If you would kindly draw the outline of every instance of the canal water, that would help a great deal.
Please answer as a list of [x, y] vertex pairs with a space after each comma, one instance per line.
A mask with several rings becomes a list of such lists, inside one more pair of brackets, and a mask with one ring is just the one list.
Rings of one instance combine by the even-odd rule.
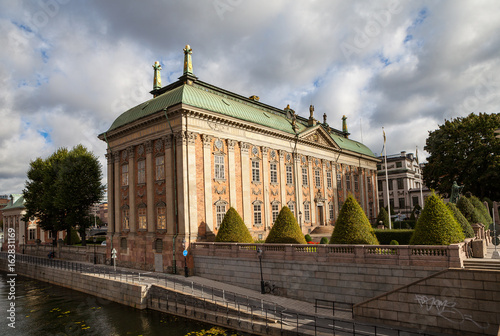
[[[0, 271], [0, 335], [11, 336], [54, 336], [72, 335], [120, 336], [124, 335], [137, 336], [141, 335], [146, 336], [167, 335], [165, 336], [206, 335], [202, 330], [211, 330], [213, 326], [151, 310], [140, 310], [126, 306], [73, 290], [28, 278], [19, 276], [15, 277], [15, 287], [10, 286], [13, 282], [8, 282], [11, 278], [4, 272]], [[211, 333], [207, 335], [241, 335], [233, 331], [227, 331], [219, 333]], [[14, 311], [11, 306], [11, 302], [15, 302]]]

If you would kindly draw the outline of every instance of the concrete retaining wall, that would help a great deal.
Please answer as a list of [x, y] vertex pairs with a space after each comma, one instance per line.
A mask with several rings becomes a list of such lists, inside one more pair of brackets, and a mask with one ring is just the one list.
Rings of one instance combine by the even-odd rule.
[[[354, 258], [351, 262], [334, 262], [317, 258], [312, 254], [302, 258], [298, 257], [289, 259], [284, 256], [270, 251], [265, 251], [262, 258], [262, 270], [264, 281], [269, 281], [279, 287], [284, 295], [291, 298], [312, 302], [316, 299], [320, 299], [346, 303], [358, 303], [390, 291], [441, 271], [445, 268], [437, 263], [432, 263], [432, 258], [428, 258], [428, 262], [418, 266], [414, 265], [404, 265], [390, 261], [391, 254], [386, 258], [372, 259], [371, 263], [358, 261]], [[196, 275], [250, 289], [260, 291], [260, 272], [259, 259], [255, 251], [237, 254], [230, 247], [227, 251], [227, 256], [213, 256], [206, 252], [210, 249], [201, 249], [206, 253], [200, 253], [198, 246], [193, 251]]]
[[[86, 293], [136, 308], [144, 310], [147, 306], [146, 297], [147, 291], [147, 287], [113, 280], [101, 278], [81, 273], [35, 265], [17, 262], [15, 265], [15, 273], [21, 275], [29, 277]], [[0, 270], [7, 271], [7, 259], [0, 259]]]
[[397, 327], [402, 326], [418, 329], [422, 331], [436, 332], [454, 335], [499, 335], [500, 315], [500, 271], [482, 270], [450, 269], [421, 280], [354, 306], [354, 316], [357, 321], [371, 322], [392, 325]]

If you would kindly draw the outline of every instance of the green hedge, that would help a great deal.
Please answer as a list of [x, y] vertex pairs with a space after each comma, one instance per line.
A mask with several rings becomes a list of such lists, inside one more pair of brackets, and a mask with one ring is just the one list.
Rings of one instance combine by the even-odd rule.
[[401, 230], [397, 229], [389, 230], [379, 229], [375, 229], [375, 234], [377, 238], [381, 245], [390, 245], [391, 240], [395, 240], [401, 245], [408, 245], [414, 230], [408, 229]]
[[281, 210], [273, 226], [266, 239], [265, 243], [274, 243], [297, 244], [306, 244], [305, 238], [293, 214], [287, 206], [284, 206]]
[[235, 209], [232, 206], [226, 213], [221, 224], [215, 239], [216, 242], [227, 242], [250, 243], [254, 243], [253, 239], [248, 229], [244, 223], [241, 217]]

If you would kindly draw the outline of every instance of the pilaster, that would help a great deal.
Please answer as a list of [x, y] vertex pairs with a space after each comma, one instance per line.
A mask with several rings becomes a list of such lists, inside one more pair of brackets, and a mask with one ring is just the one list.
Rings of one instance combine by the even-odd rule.
[[114, 184], [114, 180], [113, 153], [108, 149], [106, 154], [107, 162], [107, 177], [108, 209], [108, 233], [112, 235], [115, 231], [114, 214], [115, 205], [114, 204], [114, 191], [115, 187]]
[[[242, 181], [242, 193], [244, 198], [250, 195], [251, 190], [250, 189], [250, 178], [251, 180], [250, 171], [250, 165], [249, 152], [250, 144], [245, 142], [240, 142], [241, 154], [241, 165], [242, 173], [241, 171]], [[243, 201], [243, 218], [244, 222], [250, 230], [252, 227], [252, 218], [251, 203], [247, 201], [247, 202]]]
[[263, 225], [264, 229], [270, 228], [272, 221], [272, 215], [270, 209], [269, 187], [270, 183], [269, 178], [269, 165], [268, 154], [269, 148], [265, 147], [262, 147], [262, 164], [263, 188], [264, 215], [262, 216], [264, 221]]
[[152, 141], [148, 141], [144, 144], [146, 151], [146, 189], [147, 211], [147, 231], [151, 233], [155, 231], [155, 215], [154, 192], [154, 175], [152, 155], [153, 149]]
[[234, 168], [236, 166], [235, 163], [235, 157], [234, 148], [236, 144], [236, 141], [232, 140], [227, 140], [228, 154], [229, 188], [230, 203], [230, 207], [235, 207], [233, 208], [237, 209], [236, 196], [236, 172]]
[[209, 229], [209, 231], [214, 232], [215, 227], [213, 221], [213, 208], [214, 210], [212, 195], [212, 160], [211, 147], [213, 136], [202, 134], [203, 150], [204, 176], [204, 186], [205, 208], [205, 212], [206, 224]]
[[[113, 152], [114, 178], [114, 182], [112, 190], [108, 185], [108, 196], [110, 192], [114, 194], [114, 232], [121, 232], [122, 230], [121, 225], [120, 196], [121, 185], [120, 180], [120, 152]], [[108, 213], [109, 215], [109, 210]]]
[[129, 220], [130, 232], [134, 234], [137, 230], [136, 211], [136, 172], [137, 166], [135, 160], [135, 154], [134, 147], [132, 146], [127, 148], [129, 158], [128, 162], [129, 166], [129, 189], [128, 187], [129, 193], [129, 215], [130, 213]]
[[309, 192], [310, 206], [310, 210], [311, 224], [313, 225], [317, 225], [316, 220], [317, 205], [314, 201], [314, 194], [315, 182], [313, 172], [313, 159], [310, 155], [307, 160], [308, 166], [308, 178]]

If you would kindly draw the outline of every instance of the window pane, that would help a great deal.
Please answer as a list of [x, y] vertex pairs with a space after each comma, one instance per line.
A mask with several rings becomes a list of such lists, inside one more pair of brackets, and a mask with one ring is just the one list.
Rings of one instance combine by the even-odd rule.
[[293, 177], [292, 170], [292, 166], [286, 166], [286, 179], [287, 179], [286, 183], [289, 184], [293, 184]]
[[308, 184], [308, 180], [307, 167], [302, 167], [302, 182], [304, 186], [307, 186]]
[[260, 165], [258, 161], [252, 161], [252, 181], [255, 182], [260, 182]]
[[145, 183], [145, 160], [140, 160], [142, 161], [138, 161], [137, 166], [138, 164], [138, 183], [140, 184]]
[[224, 156], [220, 155], [216, 155], [214, 159], [214, 175], [215, 179], [224, 179], [225, 177], [225, 173]]
[[156, 157], [156, 180], [163, 180], [164, 178], [164, 156], [160, 156]]
[[166, 208], [163, 206], [161, 206], [157, 208], [157, 229], [161, 230], [165, 230], [166, 228]]
[[122, 186], [128, 186], [128, 164], [122, 166]]
[[277, 183], [277, 165], [275, 163], [271, 163], [270, 166], [270, 182], [273, 183]]

